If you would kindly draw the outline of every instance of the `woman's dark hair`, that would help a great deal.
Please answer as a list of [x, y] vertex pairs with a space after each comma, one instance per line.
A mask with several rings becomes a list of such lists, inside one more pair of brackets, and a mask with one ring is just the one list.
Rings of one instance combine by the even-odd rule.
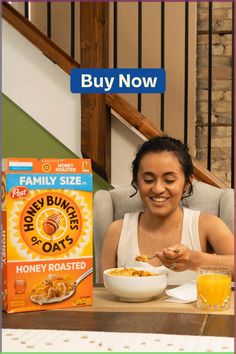
[[137, 193], [137, 177], [138, 171], [140, 164], [140, 162], [144, 155], [151, 152], [162, 152], [167, 151], [173, 153], [177, 157], [185, 176], [185, 180], [189, 187], [188, 191], [183, 194], [182, 199], [188, 197], [192, 194], [192, 189], [193, 189], [191, 181], [191, 177], [193, 173], [193, 166], [191, 156], [190, 156], [188, 147], [179, 140], [166, 136], [160, 137], [155, 137], [143, 143], [137, 152], [135, 158], [132, 163], [132, 180], [131, 184], [136, 191], [131, 197]]

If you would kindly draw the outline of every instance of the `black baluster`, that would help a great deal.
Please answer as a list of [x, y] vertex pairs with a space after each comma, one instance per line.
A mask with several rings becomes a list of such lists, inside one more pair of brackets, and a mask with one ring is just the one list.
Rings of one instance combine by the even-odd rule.
[[188, 83], [189, 79], [188, 77], [188, 73], [189, 65], [188, 67], [189, 55], [189, 3], [185, 3], [185, 61], [184, 66], [185, 64], [184, 71], [184, 143], [187, 144], [188, 142]]
[[232, 1], [232, 79], [231, 84], [232, 82], [231, 97], [231, 105], [232, 123], [232, 127], [231, 132], [232, 130], [231, 137], [231, 187], [234, 188], [234, 170], [235, 166], [234, 161], [234, 128], [235, 130], [234, 123], [234, 107], [235, 109], [234, 102], [234, 76], [235, 72], [234, 69], [234, 65], [235, 61], [234, 60], [235, 47], [234, 28], [235, 30], [234, 23], [234, 13], [235, 15], [234, 8], [234, 1]]
[[208, 141], [207, 162], [207, 167], [210, 172], [211, 170], [211, 127], [212, 123], [211, 119], [212, 109], [212, 4], [213, 3], [209, 2], [209, 6], [208, 25]]
[[118, 58], [118, 3], [116, 2], [114, 2], [114, 6], [113, 21], [113, 36], [114, 34], [113, 41], [113, 64], [114, 68], [117, 68]]
[[[161, 68], [165, 69], [164, 68], [165, 62], [165, 3], [163, 2], [161, 2]], [[160, 128], [163, 132], [164, 130], [164, 95], [162, 92], [161, 96], [160, 115]]]
[[47, 2], [47, 35], [50, 39], [51, 37], [51, 2]]
[[24, 4], [24, 8], [25, 18], [29, 19], [29, 4], [27, 0]]
[[[139, 69], [142, 68], [142, 2], [138, 2], [138, 67]], [[140, 93], [138, 93], [138, 111], [141, 112], [142, 108], [142, 94]]]
[[71, 46], [71, 57], [75, 58], [75, 4], [72, 0], [71, 5], [71, 34], [70, 32], [71, 43], [70, 48]]

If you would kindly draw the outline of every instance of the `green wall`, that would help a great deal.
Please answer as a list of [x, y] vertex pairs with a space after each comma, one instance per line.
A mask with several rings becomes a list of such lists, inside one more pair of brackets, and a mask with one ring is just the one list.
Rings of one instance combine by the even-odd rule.
[[[2, 99], [2, 157], [24, 157], [47, 158], [77, 158], [77, 155], [75, 154], [59, 141], [45, 129], [7, 97], [3, 94]], [[101, 177], [94, 173], [93, 183], [94, 191], [101, 189], [112, 189], [111, 185], [105, 182]], [[58, 122], [58, 124], [64, 124], [59, 122]]]

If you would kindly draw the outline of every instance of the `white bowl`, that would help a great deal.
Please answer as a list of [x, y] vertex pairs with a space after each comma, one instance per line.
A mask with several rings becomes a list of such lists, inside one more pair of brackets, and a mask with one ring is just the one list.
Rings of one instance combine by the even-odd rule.
[[[157, 271], [157, 275], [145, 276], [140, 277], [134, 276], [116, 276], [108, 274], [111, 271], [115, 269], [124, 269], [122, 268], [118, 268], [108, 269], [103, 272], [104, 286], [108, 290], [113, 294], [117, 296], [122, 300], [128, 302], [141, 302], [148, 301], [155, 297], [159, 295], [166, 289], [167, 285], [167, 271], [160, 267]], [[144, 268], [132, 267], [132, 269], [148, 271]], [[153, 271], [150, 272], [154, 273]]]

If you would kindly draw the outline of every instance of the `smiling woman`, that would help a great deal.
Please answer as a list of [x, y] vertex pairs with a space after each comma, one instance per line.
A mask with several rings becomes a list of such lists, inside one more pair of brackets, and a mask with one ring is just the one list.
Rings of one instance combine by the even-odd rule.
[[[233, 237], [232, 233], [223, 221], [214, 215], [206, 214], [199, 211], [181, 207], [181, 200], [191, 195], [192, 191], [193, 166], [187, 147], [178, 140], [168, 137], [156, 137], [144, 143], [139, 149], [133, 162], [133, 179], [131, 184], [136, 189], [134, 196], [138, 191], [145, 208], [144, 211], [126, 214], [122, 220], [117, 220], [110, 225], [105, 236], [101, 254], [101, 271], [108, 268], [131, 266], [145, 267], [149, 270], [153, 271], [161, 264], [170, 269], [168, 278], [169, 284], [179, 284], [196, 279], [196, 269], [201, 265], [220, 265], [229, 266], [233, 269]], [[150, 255], [154, 254], [157, 256], [142, 263], [136, 259], [139, 254]], [[216, 254], [207, 253], [209, 243]]]
[[152, 152], [145, 154], [140, 162], [139, 169], [137, 175], [137, 184], [140, 196], [144, 204], [152, 214], [166, 216], [172, 216], [173, 219], [175, 214], [178, 222], [179, 221], [181, 212], [178, 206], [184, 192], [188, 187], [184, 173], [177, 157], [167, 151], [158, 153]]

